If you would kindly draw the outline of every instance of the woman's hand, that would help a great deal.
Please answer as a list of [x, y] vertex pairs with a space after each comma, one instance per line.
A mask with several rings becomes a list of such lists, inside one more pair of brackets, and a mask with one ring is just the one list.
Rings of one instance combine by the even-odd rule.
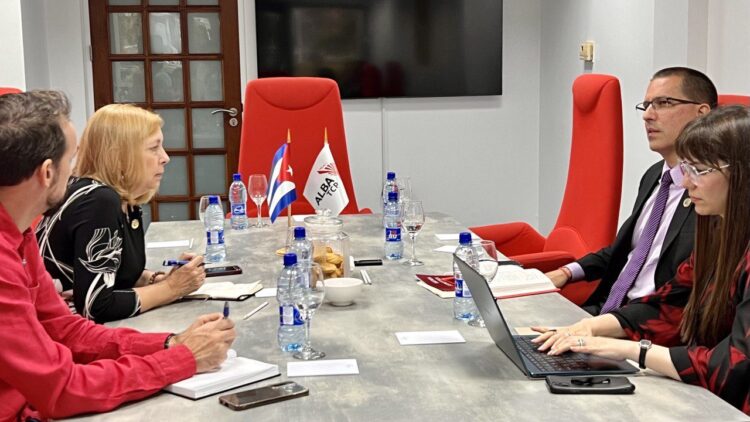
[[604, 337], [597, 337], [572, 335], [570, 336], [565, 336], [555, 343], [547, 354], [552, 355], [559, 355], [569, 351], [591, 354], [596, 356], [618, 360], [628, 359], [637, 360], [640, 350], [639, 343], [628, 340], [615, 339]]
[[[205, 270], [203, 266], [203, 256], [199, 255], [193, 255], [188, 263], [172, 270], [168, 276], [166, 276], [165, 281], [173, 292], [179, 297], [183, 297], [198, 289], [205, 282]], [[187, 257], [185, 253], [181, 257]]]
[[544, 351], [553, 348], [555, 344], [568, 337], [573, 336], [593, 336], [593, 331], [590, 322], [590, 318], [586, 318], [568, 327], [559, 327], [556, 329], [549, 329], [545, 327], [531, 327], [533, 330], [543, 334], [532, 340], [533, 343], [540, 344], [537, 350]]

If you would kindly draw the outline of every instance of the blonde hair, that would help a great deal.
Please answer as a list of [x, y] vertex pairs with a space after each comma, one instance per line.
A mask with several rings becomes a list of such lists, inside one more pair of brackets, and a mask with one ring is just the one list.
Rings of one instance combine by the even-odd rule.
[[128, 104], [110, 104], [101, 108], [89, 119], [80, 141], [74, 174], [79, 177], [92, 178], [110, 186], [130, 205], [137, 205], [146, 203], [157, 193], [153, 190], [134, 198], [134, 188], [140, 185], [146, 177], [144, 159], [146, 139], [155, 134], [163, 124], [162, 118], [156, 113]]

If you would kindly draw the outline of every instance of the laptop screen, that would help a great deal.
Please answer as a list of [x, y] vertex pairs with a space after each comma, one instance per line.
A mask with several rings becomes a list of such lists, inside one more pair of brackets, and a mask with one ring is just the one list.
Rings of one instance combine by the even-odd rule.
[[486, 327], [491, 337], [495, 343], [527, 376], [528, 372], [522, 360], [514, 342], [511, 332], [499, 308], [489, 285], [481, 274], [454, 254], [454, 260], [459, 267], [465, 283], [467, 284], [479, 311], [485, 322]]

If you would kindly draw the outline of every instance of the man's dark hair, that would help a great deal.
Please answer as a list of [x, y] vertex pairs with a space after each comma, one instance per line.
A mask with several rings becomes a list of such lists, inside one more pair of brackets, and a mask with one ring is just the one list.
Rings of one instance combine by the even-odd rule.
[[65, 94], [59, 91], [40, 90], [16, 94], [8, 94], [0, 96], [0, 170], [0, 186], [14, 186], [29, 178], [45, 160], [51, 159], [56, 167], [66, 148], [66, 142], [61, 123], [70, 118], [70, 103]]
[[716, 88], [712, 81], [703, 73], [694, 69], [683, 67], [671, 67], [660, 70], [653, 75], [652, 79], [663, 78], [677, 76], [681, 78], [681, 88], [683, 92], [688, 98], [687, 99], [698, 102], [708, 104], [712, 109], [716, 107], [718, 102], [718, 96]]

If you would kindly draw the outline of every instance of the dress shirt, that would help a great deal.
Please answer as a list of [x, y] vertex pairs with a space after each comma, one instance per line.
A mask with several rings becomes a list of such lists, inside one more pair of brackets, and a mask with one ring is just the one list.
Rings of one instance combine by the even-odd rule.
[[190, 350], [183, 345], [164, 350], [167, 333], [145, 334], [132, 329], [104, 327], [71, 313], [55, 289], [52, 281], [43, 264], [34, 234], [30, 229], [21, 233], [1, 203], [0, 206], [0, 342], [0, 421], [57, 418], [88, 412], [100, 412], [110, 410], [127, 401], [141, 399], [154, 393], [167, 385], [192, 376], [196, 369], [196, 362]]
[[[627, 294], [628, 299], [632, 300], [653, 293], [655, 289], [654, 277], [664, 241], [669, 227], [677, 207], [681, 205], [681, 198], [685, 190], [682, 185], [683, 175], [678, 165], [670, 169], [665, 162], [661, 174], [663, 175], [665, 171], [669, 171], [673, 181], [669, 191], [666, 207], [649, 253], [639, 274]], [[635, 225], [631, 242], [631, 249], [628, 255], [628, 261], [630, 261], [637, 242], [641, 235], [653, 208], [661, 181], [661, 177], [643, 206]], [[572, 276], [570, 281], [582, 280], [586, 276], [580, 264], [574, 262], [564, 266], [571, 271]]]

